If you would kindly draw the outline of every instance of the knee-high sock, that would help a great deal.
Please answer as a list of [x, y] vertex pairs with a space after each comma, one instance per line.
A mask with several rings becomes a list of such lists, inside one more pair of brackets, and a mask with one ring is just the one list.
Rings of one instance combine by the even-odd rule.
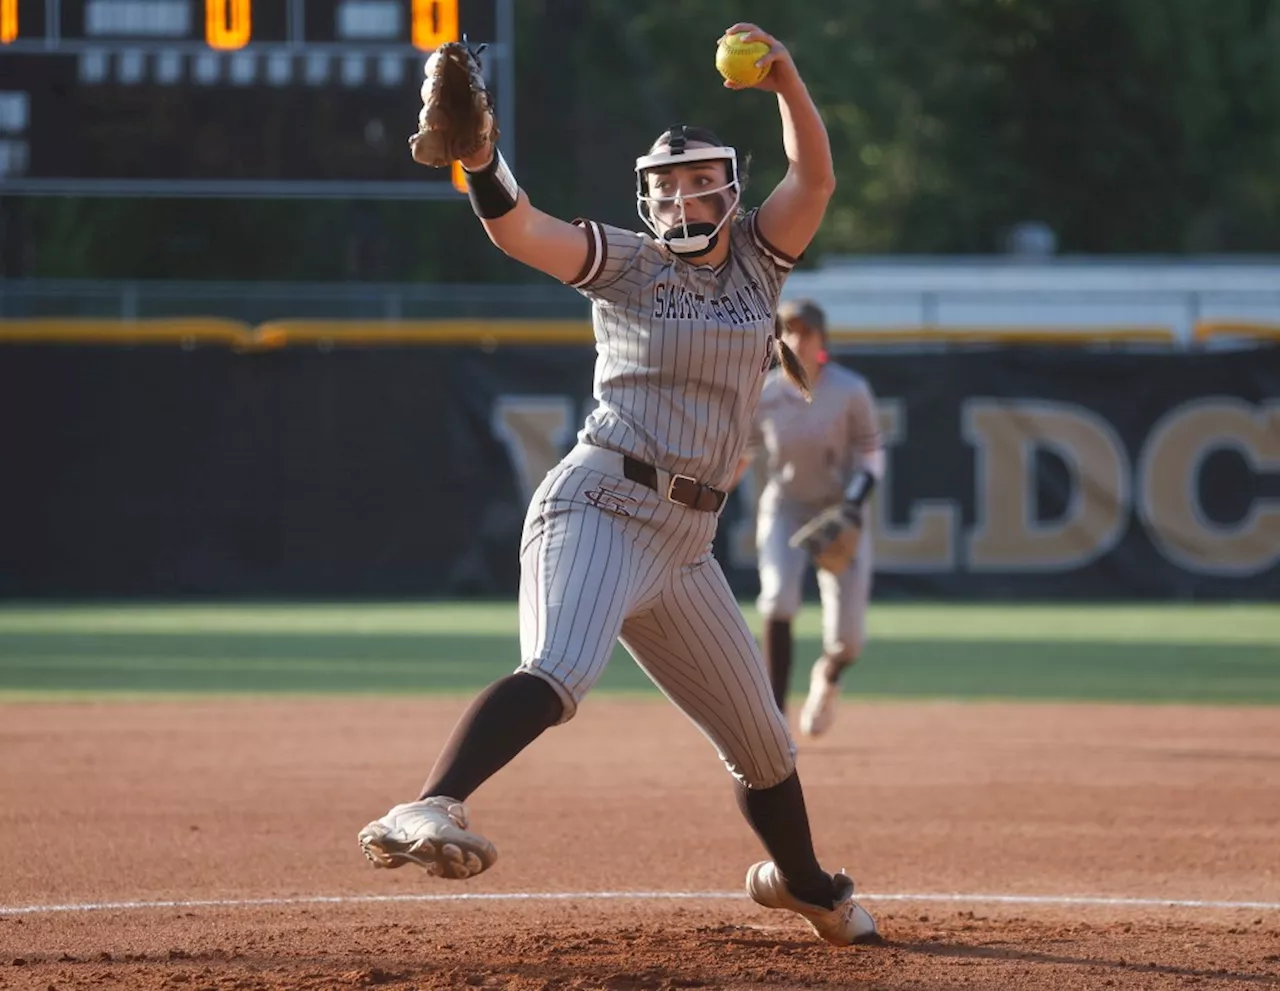
[[525, 673], [517, 673], [503, 678], [486, 688], [471, 704], [455, 726], [422, 790], [421, 798], [441, 795], [464, 801], [485, 781], [508, 763], [545, 730], [558, 722], [563, 713], [563, 704], [553, 688], [544, 679]]
[[751, 789], [735, 781], [739, 806], [778, 868], [793, 895], [805, 901], [828, 908], [833, 904], [832, 879], [820, 866], [815, 856], [803, 793], [797, 771], [775, 787], [764, 789]]
[[791, 624], [790, 619], [769, 619], [764, 626], [763, 651], [770, 677], [776, 703], [780, 711], [786, 713], [786, 697], [788, 690], [792, 665], [793, 643]]

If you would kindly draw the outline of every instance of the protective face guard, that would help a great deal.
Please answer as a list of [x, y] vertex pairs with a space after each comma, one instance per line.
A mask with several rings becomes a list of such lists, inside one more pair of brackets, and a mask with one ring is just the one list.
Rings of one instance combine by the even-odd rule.
[[[682, 144], [677, 150], [664, 151], [637, 158], [635, 167], [637, 187], [637, 212], [647, 227], [677, 254], [695, 256], [711, 250], [717, 242], [719, 231], [736, 212], [741, 194], [735, 149], [726, 146], [683, 149]], [[648, 195], [645, 172], [657, 168], [679, 166], [704, 161], [729, 161], [730, 181], [719, 187], [686, 195], [681, 193], [668, 197]], [[684, 201], [720, 193], [727, 189], [734, 189], [733, 201], [719, 222], [713, 225], [707, 222], [688, 223]], [[678, 210], [678, 221], [664, 233], [659, 230], [653, 218], [653, 208], [664, 203], [676, 203]]]

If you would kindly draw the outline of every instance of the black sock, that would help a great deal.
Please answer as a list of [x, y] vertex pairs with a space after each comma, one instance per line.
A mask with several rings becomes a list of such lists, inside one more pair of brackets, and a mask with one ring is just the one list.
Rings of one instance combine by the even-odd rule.
[[790, 619], [771, 619], [766, 622], [763, 641], [763, 653], [770, 676], [776, 704], [781, 712], [786, 713], [786, 698], [789, 686], [792, 663], [793, 643]]
[[849, 659], [839, 659], [827, 656], [825, 665], [824, 665], [826, 681], [830, 684], [835, 685], [839, 683], [846, 669], [852, 665], [853, 661]]
[[558, 722], [563, 713], [563, 703], [553, 688], [542, 678], [524, 673], [517, 673], [503, 678], [486, 688], [471, 704], [455, 726], [422, 790], [421, 798], [441, 795], [464, 801], [486, 780], [508, 763], [545, 730]]
[[792, 894], [806, 902], [828, 908], [833, 906], [832, 878], [820, 868], [814, 852], [803, 794], [797, 771], [777, 786], [766, 789], [751, 789], [737, 782], [736, 789], [739, 806], [779, 870]]

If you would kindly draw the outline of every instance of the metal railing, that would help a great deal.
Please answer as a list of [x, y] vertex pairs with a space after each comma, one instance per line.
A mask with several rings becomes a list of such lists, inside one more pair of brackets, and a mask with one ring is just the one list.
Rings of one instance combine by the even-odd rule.
[[252, 324], [281, 319], [448, 319], [471, 318], [516, 319], [553, 319], [586, 318], [590, 310], [585, 300], [570, 288], [554, 284], [510, 285], [472, 284], [400, 284], [43, 280], [0, 280], [0, 319], [26, 319], [44, 317], [89, 317], [131, 320], [159, 317], [202, 316], [230, 318]]
[[[1081, 342], [1127, 346], [1188, 347], [1209, 341], [1218, 347], [1280, 340], [1280, 289], [1126, 290], [1115, 288], [1033, 289], [972, 286], [912, 291], [901, 286], [833, 285], [828, 275], [826, 292], [812, 294], [826, 307], [835, 345], [944, 346], [977, 342], [1055, 344]], [[572, 289], [552, 282], [528, 284], [423, 284], [26, 280], [0, 280], [0, 321], [88, 318], [131, 321], [190, 317], [230, 319], [251, 328], [277, 321], [588, 321], [589, 303]], [[783, 296], [806, 294], [819, 287], [797, 272]]]

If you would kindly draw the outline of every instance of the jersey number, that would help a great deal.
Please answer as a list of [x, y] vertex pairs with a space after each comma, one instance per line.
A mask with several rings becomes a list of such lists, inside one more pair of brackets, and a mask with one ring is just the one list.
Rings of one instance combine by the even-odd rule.
[[771, 332], [766, 339], [764, 358], [759, 372], [763, 374], [767, 372], [773, 364], [774, 354], [774, 336]]

